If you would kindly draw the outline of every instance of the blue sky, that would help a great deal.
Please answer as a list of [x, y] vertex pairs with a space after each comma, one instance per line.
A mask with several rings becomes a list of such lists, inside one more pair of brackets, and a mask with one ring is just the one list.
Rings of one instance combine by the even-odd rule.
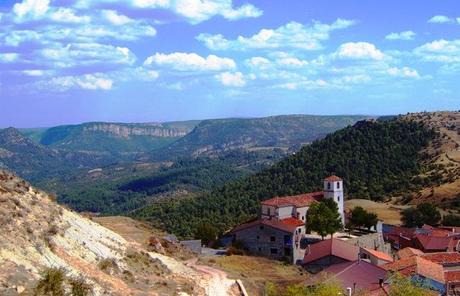
[[148, 122], [227, 117], [244, 117], [299, 113], [310, 114], [390, 114], [429, 110], [460, 110], [460, 3], [456, 0], [418, 0], [395, 1], [327, 0], [318, 1], [301, 0], [241, 1], [219, 0], [24, 0], [0, 2], [0, 126], [33, 127], [90, 121]]

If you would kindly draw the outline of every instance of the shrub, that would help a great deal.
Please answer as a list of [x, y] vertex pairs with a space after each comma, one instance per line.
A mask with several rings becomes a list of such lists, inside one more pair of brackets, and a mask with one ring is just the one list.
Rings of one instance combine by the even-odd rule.
[[114, 258], [106, 258], [104, 259], [103, 259], [98, 263], [98, 267], [103, 271], [109, 273], [114, 270], [118, 270], [118, 266]]
[[69, 283], [71, 287], [71, 295], [74, 296], [87, 296], [91, 294], [92, 290], [91, 286], [88, 283], [87, 284], [83, 278], [73, 278], [69, 280]]
[[65, 296], [64, 283], [66, 278], [64, 269], [59, 268], [46, 268], [42, 273], [42, 277], [37, 284], [34, 290], [34, 296]]

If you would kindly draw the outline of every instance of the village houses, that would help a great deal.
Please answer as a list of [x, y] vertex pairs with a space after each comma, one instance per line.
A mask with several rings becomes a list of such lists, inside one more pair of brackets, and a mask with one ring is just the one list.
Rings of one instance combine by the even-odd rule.
[[337, 203], [342, 222], [344, 225], [344, 203], [343, 180], [336, 176], [331, 176], [324, 179], [323, 186], [323, 191], [302, 194], [293, 196], [277, 197], [266, 200], [261, 203], [261, 214], [259, 219], [235, 227], [231, 232], [234, 241], [238, 241], [242, 243], [245, 249], [254, 255], [264, 256], [275, 259], [282, 259], [287, 260], [295, 264], [301, 263], [304, 257], [307, 246], [302, 241], [306, 234], [305, 222], [308, 220], [308, 209], [314, 203], [320, 202], [323, 199], [332, 199]]

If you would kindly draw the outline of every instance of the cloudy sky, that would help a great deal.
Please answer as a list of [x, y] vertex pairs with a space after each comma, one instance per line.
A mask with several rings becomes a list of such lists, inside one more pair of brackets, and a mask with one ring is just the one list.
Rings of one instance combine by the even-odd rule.
[[18, 1], [0, 0], [0, 126], [33, 127], [90, 121], [112, 121], [143, 122], [228, 117], [243, 117], [298, 113], [311, 114], [392, 114], [427, 110], [460, 109], [460, 3], [456, 0], [415, 0], [364, 1], [360, 0], [242, 0], [28, 0]]

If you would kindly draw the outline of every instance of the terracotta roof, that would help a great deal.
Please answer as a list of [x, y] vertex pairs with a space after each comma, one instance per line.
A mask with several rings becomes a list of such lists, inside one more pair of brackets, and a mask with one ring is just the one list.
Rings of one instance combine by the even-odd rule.
[[335, 175], [331, 175], [331, 176], [325, 178], [324, 180], [327, 181], [333, 182], [337, 181], [341, 181], [343, 180], [339, 177]]
[[395, 235], [400, 236], [411, 239], [415, 234], [416, 232], [416, 228], [410, 228], [395, 226], [397, 227], [393, 227], [388, 234], [389, 235]]
[[418, 274], [423, 276], [437, 281], [443, 283], [444, 281], [444, 273], [443, 266], [434, 262], [428, 260], [418, 256], [414, 256], [407, 258], [401, 259], [397, 261], [383, 265], [382, 268], [383, 268], [389, 271], [399, 272], [403, 275], [407, 276], [415, 274]]
[[381, 260], [387, 261], [388, 262], [392, 262], [394, 261], [392, 257], [389, 255], [383, 252], [382, 252], [367, 248], [363, 248], [366, 252], [375, 257]]
[[438, 263], [444, 265], [460, 265], [460, 253], [454, 252], [441, 252], [437, 253], [431, 253], [422, 255], [423, 258], [433, 262]]
[[324, 270], [327, 274], [330, 274], [341, 283], [342, 287], [345, 289], [348, 287], [353, 287], [355, 283], [357, 289], [373, 290], [380, 289], [379, 282], [380, 278], [384, 279], [386, 276], [386, 270], [374, 265], [364, 261], [354, 261], [352, 262], [347, 262], [333, 265], [329, 267]]
[[415, 238], [420, 244], [423, 248], [424, 251], [448, 250], [451, 243], [452, 239], [451, 237], [445, 237], [434, 236], [421, 234], [417, 234], [416, 233]]
[[293, 217], [288, 217], [290, 218], [282, 219], [281, 222], [288, 225], [292, 225], [297, 227], [305, 225], [305, 222], [302, 221], [298, 219]]
[[419, 255], [423, 255], [424, 253], [420, 250], [413, 248], [409, 247], [405, 247], [407, 248], [402, 249], [397, 252], [399, 257], [400, 258], [402, 259], [410, 257]]
[[[293, 221], [287, 221], [286, 224], [283, 220], [271, 219], [260, 219], [258, 220], [253, 221], [243, 224], [241, 224], [237, 226], [230, 231], [232, 233], [245, 229], [258, 226], [262, 226], [262, 225], [274, 228], [283, 231], [290, 233], [293, 233], [300, 225], [297, 223], [294, 225]], [[302, 224], [303, 226], [303, 221]]]
[[272, 198], [261, 202], [262, 205], [274, 206], [278, 207], [279, 206], [289, 206], [304, 207], [309, 206], [313, 203], [320, 201], [324, 197], [324, 193], [321, 191], [315, 192], [297, 195], [293, 196], [277, 197]]
[[460, 282], [460, 271], [447, 271], [449, 272], [445, 272], [444, 276], [446, 281], [449, 282]]
[[334, 238], [325, 240], [309, 245], [305, 254], [303, 262], [305, 264], [307, 264], [327, 256], [333, 256], [341, 258], [350, 261], [354, 261], [358, 259], [359, 247], [350, 244], [342, 240]]

